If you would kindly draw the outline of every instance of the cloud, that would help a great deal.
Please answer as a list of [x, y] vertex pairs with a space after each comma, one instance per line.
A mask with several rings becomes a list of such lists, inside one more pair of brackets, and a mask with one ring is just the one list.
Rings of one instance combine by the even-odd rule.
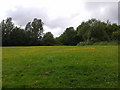
[[64, 32], [64, 29], [59, 27], [54, 28], [52, 29], [47, 26], [43, 26], [44, 30], [45, 30], [44, 33], [49, 32], [50, 32], [55, 36], [53, 37], [58, 37], [60, 34]]
[[17, 25], [21, 25], [24, 26], [29, 22], [33, 20], [35, 18], [39, 18], [43, 20], [44, 21], [45, 21], [49, 18], [48, 17], [46, 13], [46, 10], [42, 8], [28, 8], [22, 7], [18, 6], [20, 7], [16, 7], [12, 10], [10, 10], [6, 13], [6, 17], [12, 17], [13, 21], [14, 20]]
[[4, 15], [5, 13], [5, 17], [12, 17], [15, 24], [20, 25], [24, 27], [27, 23], [31, 21], [35, 18], [37, 18], [42, 19], [42, 20], [44, 24], [44, 28], [45, 32], [49, 31], [53, 33], [55, 37], [60, 35], [67, 27], [71, 27], [72, 26], [76, 28], [77, 26], [81, 24], [81, 22], [86, 21], [89, 19], [94, 18], [99, 19], [103, 21], [105, 21], [109, 20], [113, 23], [117, 23], [118, 21], [118, 3], [116, 2], [80, 2], [80, 0], [57, 0], [59, 1], [53, 0], [37, 0], [36, 2], [32, 0], [28, 0], [20, 1], [18, 4], [16, 1], [18, 0], [15, 0], [15, 2], [17, 3], [13, 3], [13, 6], [10, 8], [5, 10]]
[[118, 7], [118, 23], [120, 26], [120, 2], [119, 0]]
[[[25, 26], [28, 22], [34, 20], [32, 19], [37, 18], [42, 19], [43, 22], [45, 27], [48, 27], [44, 29], [47, 30], [45, 29], [50, 29], [46, 31], [49, 31], [51, 30], [51, 32], [55, 33], [56, 31], [57, 35], [55, 36], [58, 36], [58, 32], [60, 35], [60, 32], [62, 32], [66, 28], [70, 26], [72, 26], [73, 21], [74, 17], [79, 16], [74, 14], [68, 17], [64, 17], [64, 14], [63, 16], [59, 16], [56, 18], [52, 18], [48, 15], [50, 14], [46, 12], [48, 11], [44, 8], [29, 8], [18, 6], [13, 9], [7, 11], [6, 16], [7, 17], [12, 17], [12, 18], [15, 23], [15, 24], [25, 27]], [[58, 30], [62, 30], [60, 31]]]
[[90, 13], [91, 13], [91, 17], [99, 19], [105, 21], [109, 20], [113, 23], [118, 23], [118, 3], [116, 2], [87, 2], [85, 5], [86, 10]]
[[57, 28], [58, 27], [65, 28], [71, 24], [72, 22], [71, 18], [67, 18], [59, 17], [59, 18], [52, 20], [50, 20], [46, 23], [48, 27], [49, 26], [51, 28]]
[[70, 19], [72, 18], [70, 17], [58, 17], [54, 19], [53, 19], [48, 16], [50, 14], [48, 14], [46, 9], [44, 8], [31, 8], [19, 7], [15, 7], [14, 10], [10, 10], [6, 13], [6, 17], [12, 17], [12, 18], [15, 22], [17, 25], [22, 25], [22, 26], [26, 25], [30, 20], [31, 22], [34, 18], [38, 18], [43, 20], [42, 21], [44, 22], [44, 24], [51, 28], [54, 28], [59, 27], [64, 28], [70, 24], [71, 23]]
[[49, 14], [45, 8], [29, 8], [18, 6], [13, 9], [7, 11], [6, 16], [7, 17], [12, 17], [12, 18], [16, 25], [20, 26], [25, 27], [25, 25], [29, 22], [30, 22], [35, 18], [37, 18], [42, 19], [42, 20], [44, 24], [44, 28], [45, 32], [51, 32], [53, 33], [55, 37], [60, 35], [65, 29], [67, 27], [72, 23], [72, 19], [71, 17], [73, 16], [69, 17], [60, 17], [60, 16], [56, 18], [55, 19], [50, 17]]

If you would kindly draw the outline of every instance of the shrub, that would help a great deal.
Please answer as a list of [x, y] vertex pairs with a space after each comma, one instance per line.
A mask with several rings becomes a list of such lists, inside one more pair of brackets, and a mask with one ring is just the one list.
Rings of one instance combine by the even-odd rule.
[[92, 41], [87, 41], [83, 42], [80, 42], [76, 45], [79, 46], [90, 45], [94, 44], [93, 43]]
[[111, 42], [105, 41], [101, 41], [103, 42], [97, 42], [92, 45], [118, 45], [118, 41], [109, 41]]

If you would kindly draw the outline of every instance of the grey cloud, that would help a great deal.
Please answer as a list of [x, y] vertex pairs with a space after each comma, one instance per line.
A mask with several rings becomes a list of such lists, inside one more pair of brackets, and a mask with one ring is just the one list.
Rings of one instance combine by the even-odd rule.
[[119, 0], [118, 7], [118, 23], [120, 26], [120, 2]]
[[12, 18], [15, 22], [17, 25], [25, 26], [28, 22], [33, 20], [35, 18], [41, 18], [44, 24], [48, 27], [52, 29], [56, 28], [60, 28], [63, 29], [67, 27], [71, 23], [71, 19], [69, 18], [59, 17], [55, 19], [51, 19], [49, 16], [49, 13], [46, 12], [48, 11], [44, 8], [30, 8], [20, 7], [20, 6], [15, 8], [17, 9], [15, 11], [9, 10], [7, 11], [6, 16], [8, 17], [12, 17]]
[[16, 7], [16, 10], [15, 11], [9, 10], [6, 14], [7, 18], [8, 16], [13, 18], [13, 19], [16, 23], [18, 25], [22, 25], [22, 26], [26, 25], [29, 21], [31, 21], [35, 18], [40, 18], [44, 21], [46, 21], [47, 16], [48, 17], [45, 11], [45, 9], [40, 8], [42, 9], [38, 8], [28, 8], [20, 7]]
[[57, 28], [58, 27], [65, 28], [71, 24], [71, 22], [70, 18], [66, 18], [60, 17], [59, 18], [49, 21], [48, 21], [47, 25], [51, 28]]
[[[68, 17], [58, 17], [55, 19], [51, 19], [53, 18], [49, 17], [49, 13], [48, 13], [46, 8], [36, 8], [28, 7], [30, 8], [19, 6], [17, 6], [15, 11], [9, 10], [6, 12], [6, 17], [12, 17], [16, 24], [19, 25], [25, 26], [28, 22], [33, 20], [34, 18], [38, 18], [42, 19], [43, 22], [45, 26], [47, 26], [50, 30], [54, 30], [50, 32], [53, 32], [57, 34], [61, 34], [65, 29], [66, 28], [74, 25], [75, 26], [79, 25], [80, 23], [78, 22], [82, 22], [83, 19], [79, 19], [81, 18], [79, 14], [83, 12], [79, 11]], [[117, 23], [118, 21], [118, 14], [116, 13], [119, 13], [120, 16], [120, 11], [118, 12], [118, 3], [114, 2], [88, 2], [86, 3], [85, 4], [85, 10], [87, 10], [87, 12], [91, 13], [91, 17], [89, 18], [94, 18], [99, 19], [104, 21], [109, 20], [112, 22], [113, 22]], [[105, 13], [102, 14], [101, 15], [99, 11], [101, 7], [104, 8], [105, 6], [106, 10]], [[119, 19], [120, 21], [120, 17], [119, 15]], [[73, 7], [74, 9], [74, 6]], [[119, 7], [120, 9], [120, 6]]]
[[[96, 18], [104, 21], [109, 20], [113, 23], [118, 23], [118, 3], [116, 2], [87, 2], [85, 5], [86, 10], [90, 13], [92, 14], [90, 15], [94, 18]], [[101, 14], [99, 10], [101, 9], [99, 8], [106, 8], [105, 11], [105, 13]]]

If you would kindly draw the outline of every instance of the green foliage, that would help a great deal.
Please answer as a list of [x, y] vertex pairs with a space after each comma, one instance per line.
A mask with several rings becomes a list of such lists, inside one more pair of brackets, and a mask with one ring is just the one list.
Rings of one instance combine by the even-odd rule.
[[28, 22], [25, 28], [26, 32], [27, 31], [29, 32], [27, 33], [29, 38], [31, 46], [32, 45], [40, 45], [40, 41], [43, 34], [43, 23], [41, 19], [38, 19], [36, 18], [32, 21], [34, 22]]
[[0, 24], [0, 29], [2, 32], [2, 39], [3, 45], [10, 45], [11, 41], [10, 39], [10, 35], [14, 28], [14, 25], [12, 21], [12, 18], [7, 18], [7, 19], [2, 21]]
[[[82, 22], [82, 24], [77, 27], [77, 34], [79, 36], [79, 39], [80, 41], [85, 41], [86, 38], [85, 36], [88, 34], [86, 32], [88, 31], [89, 28], [91, 27], [87, 23], [84, 22]], [[85, 33], [86, 33], [86, 34]]]
[[15, 27], [11, 33], [10, 36], [10, 41], [11, 39], [10, 44], [11, 45], [28, 45], [26, 44], [28, 41], [28, 39], [24, 30], [20, 28], [16, 27]]
[[58, 37], [56, 37], [55, 40], [55, 46], [63, 46], [63, 43], [60, 42], [60, 38]]
[[103, 41], [107, 40], [108, 42], [109, 38], [109, 37], [105, 31], [106, 27], [105, 29], [105, 23], [104, 23], [100, 21], [95, 19], [92, 19], [88, 21], [83, 23], [79, 26], [78, 26], [77, 30], [78, 34], [78, 36], [82, 38], [81, 40], [88, 41], [96, 42], [99, 41]]
[[62, 43], [64, 44], [62, 45], [76, 45], [78, 43], [77, 38], [77, 34], [73, 27], [68, 27], [70, 28], [67, 28], [63, 34], [62, 33], [58, 40]]
[[[92, 41], [92, 44], [98, 42], [105, 42], [105, 41], [109, 42], [119, 40], [120, 35], [119, 34], [120, 29], [118, 28], [120, 28], [119, 25], [115, 24], [109, 24], [111, 23], [107, 21], [107, 23], [103, 22], [99, 21], [101, 20], [92, 19], [90, 20], [89, 20], [85, 22], [81, 23], [82, 24], [78, 26], [76, 32], [77, 30], [77, 34], [80, 39], [79, 40], [80, 43], [76, 44], [79, 45], [90, 45], [91, 43]], [[90, 44], [89, 43], [90, 41]]]
[[114, 45], [118, 45], [118, 41], [113, 41], [107, 42], [109, 41], [105, 41], [101, 42], [96, 42], [92, 45], [99, 45], [97, 46], [102, 45], [110, 45], [108, 46]]
[[42, 45], [47, 46], [51, 46], [55, 45], [55, 40], [51, 32], [47, 32], [43, 37], [42, 40]]
[[92, 41], [88, 41], [84, 42], [80, 42], [76, 45], [79, 46], [90, 45], [94, 44], [93, 43]]
[[40, 45], [40, 40], [43, 33], [43, 26], [42, 28], [43, 23], [42, 23], [41, 19], [36, 19], [36, 18], [32, 21], [34, 22], [28, 22], [28, 23], [25, 28], [25, 30], [20, 28], [21, 27], [15, 27], [12, 21], [12, 18], [7, 18], [7, 19], [2, 21], [0, 24], [0, 29], [2, 32], [2, 40], [3, 46], [6, 46], [13, 45], [11, 46], [16, 45], [14, 46], [19, 45]]
[[101, 42], [108, 41], [106, 42], [115, 41], [120, 41], [120, 25], [118, 25], [114, 23], [112, 25], [107, 19], [107, 22], [101, 22], [100, 20], [94, 19], [95, 18], [89, 20], [85, 22], [83, 22], [78, 26], [76, 30], [72, 27], [66, 28], [66, 29], [59, 37], [55, 38], [54, 37], [51, 33], [52, 32], [46, 33], [47, 34], [43, 35], [44, 28], [43, 30], [43, 23], [41, 19], [39, 19], [35, 18], [32, 22], [28, 22], [24, 29], [23, 29], [19, 27], [15, 27], [12, 21], [12, 18], [7, 18], [7, 19], [2, 21], [0, 24], [0, 29], [2, 32], [2, 40], [3, 46], [16, 45], [69, 45], [67, 46], [74, 45], [92, 45], [92, 44], [97, 42]]
[[120, 41], [120, 29], [116, 30], [116, 31], [112, 33], [114, 40], [116, 40]]

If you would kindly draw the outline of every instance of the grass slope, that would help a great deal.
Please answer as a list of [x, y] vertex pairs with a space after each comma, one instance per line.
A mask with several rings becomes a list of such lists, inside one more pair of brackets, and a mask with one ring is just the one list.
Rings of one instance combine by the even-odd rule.
[[38, 46], [34, 47], [3, 47], [3, 62], [2, 60], [3, 66], [3, 88], [116, 88], [118, 83], [118, 47], [116, 46]]

